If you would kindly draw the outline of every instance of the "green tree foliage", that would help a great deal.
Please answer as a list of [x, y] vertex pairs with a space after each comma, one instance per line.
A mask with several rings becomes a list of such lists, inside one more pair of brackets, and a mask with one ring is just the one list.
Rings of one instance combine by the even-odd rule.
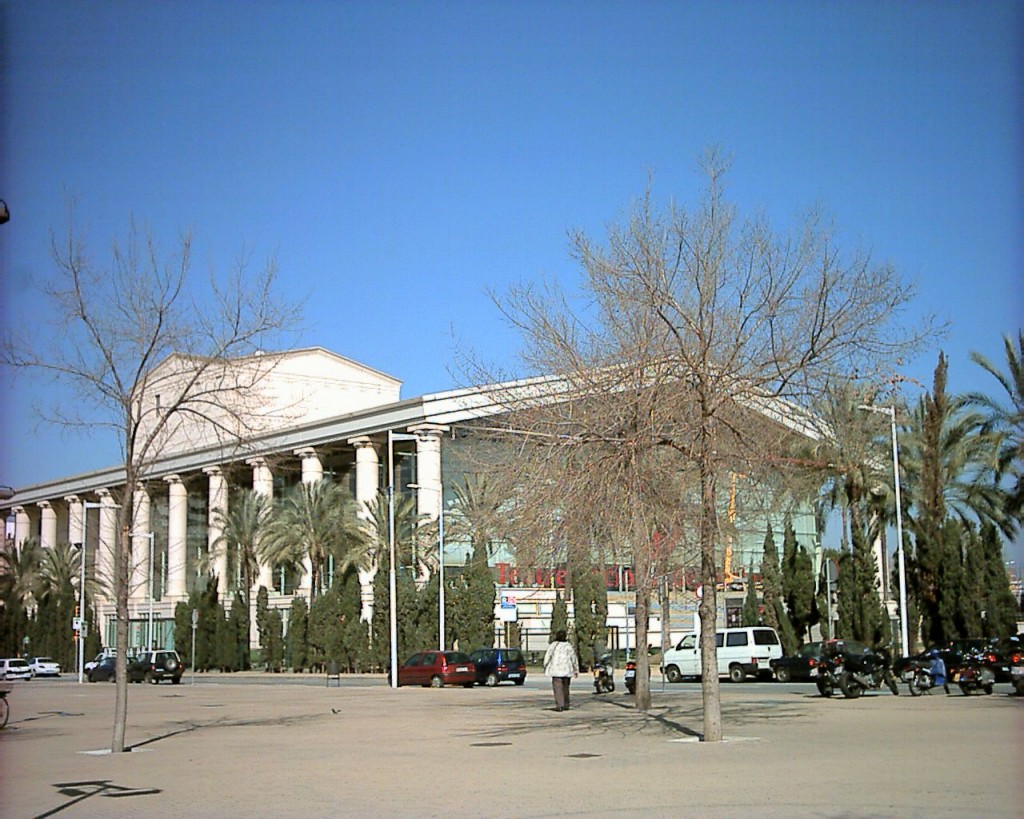
[[266, 614], [265, 631], [262, 640], [262, 658], [268, 671], [279, 672], [283, 667], [285, 648], [283, 634], [283, 621], [281, 613], [278, 609], [269, 609]]
[[799, 643], [792, 625], [783, 605], [783, 591], [779, 560], [771, 527], [768, 527], [764, 541], [761, 568], [763, 593], [764, 624], [772, 627], [778, 632], [785, 654], [793, 654], [798, 647]]
[[1010, 485], [1005, 510], [1019, 526], [1024, 512], [1024, 332], [1017, 330], [1016, 346], [1010, 334], [1003, 337], [1007, 371], [1002, 372], [990, 361], [978, 353], [972, 353], [972, 360], [994, 377], [1009, 403], [1004, 404], [990, 396], [979, 393], [970, 393], [965, 399], [970, 405], [981, 407], [986, 414], [984, 430], [998, 433], [1001, 437], [998, 453], [998, 480], [1007, 479]]
[[785, 521], [782, 566], [782, 590], [785, 607], [799, 643], [805, 641], [809, 629], [818, 622], [819, 617], [815, 599], [815, 580], [812, 560], [803, 545], [798, 543], [791, 519], [787, 516]]
[[325, 573], [328, 557], [333, 556], [337, 573], [344, 573], [348, 568], [362, 564], [366, 557], [366, 539], [355, 513], [355, 503], [344, 488], [328, 480], [297, 484], [274, 509], [261, 533], [259, 544], [260, 557], [269, 564], [299, 565], [307, 558], [312, 568], [311, 581], [311, 598], [325, 591]]
[[256, 622], [259, 645], [264, 651], [262, 659], [266, 664], [266, 656], [265, 651], [267, 644], [267, 615], [269, 611], [269, 595], [268, 591], [265, 587], [261, 586], [257, 592], [256, 609]]
[[556, 590], [556, 597], [553, 605], [550, 628], [550, 633], [551, 639], [560, 631], [564, 631], [568, 632], [568, 611], [566, 602], [561, 592]]
[[32, 601], [42, 552], [35, 539], [29, 539], [18, 545], [8, 541], [0, 553], [0, 600], [3, 604], [0, 610], [0, 643], [4, 657], [18, 657], [23, 649], [23, 638], [29, 634], [29, 622], [28, 611]]
[[287, 644], [287, 662], [294, 672], [303, 671], [309, 664], [308, 655], [307, 630], [309, 609], [304, 599], [296, 597], [292, 603], [286, 640]]
[[451, 582], [446, 598], [446, 615], [449, 623], [445, 636], [453, 643], [457, 641], [461, 649], [469, 651], [493, 645], [494, 625], [495, 583], [487, 562], [487, 550], [484, 544], [478, 543], [473, 549], [462, 572]]
[[574, 607], [574, 630], [577, 652], [581, 663], [585, 666], [592, 667], [595, 657], [595, 646], [598, 650], [607, 645], [607, 591], [603, 574], [592, 568], [583, 568], [571, 571], [571, 584]]
[[887, 616], [882, 604], [875, 558], [865, 530], [858, 522], [851, 530], [852, 549], [848, 565], [851, 576], [852, 599], [848, 601], [850, 637], [872, 646], [888, 645], [891, 636]]
[[761, 624], [760, 604], [753, 577], [752, 571], [748, 571], [745, 597], [742, 610], [742, 622], [744, 626], [756, 626]]
[[248, 607], [246, 601], [240, 592], [236, 592], [227, 621], [225, 646], [226, 653], [221, 662], [231, 671], [249, 670], [251, 664], [249, 645], [249, 627]]

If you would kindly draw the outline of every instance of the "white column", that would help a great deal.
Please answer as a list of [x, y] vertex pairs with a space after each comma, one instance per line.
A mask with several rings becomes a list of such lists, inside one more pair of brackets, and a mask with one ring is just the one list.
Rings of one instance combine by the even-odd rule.
[[151, 509], [151, 500], [145, 489], [136, 489], [133, 500], [134, 516], [131, 539], [132, 557], [131, 564], [130, 599], [135, 602], [148, 602], [150, 573], [149, 560], [150, 555]]
[[177, 601], [186, 599], [186, 577], [187, 533], [187, 489], [178, 475], [171, 475], [164, 479], [169, 485], [169, 493], [167, 535], [168, 540], [167, 577], [167, 593], [170, 600]]
[[57, 524], [56, 511], [49, 501], [41, 501], [37, 504], [40, 509], [41, 522], [40, 539], [40, 546], [45, 549], [51, 549], [56, 546], [57, 538]]
[[79, 496], [71, 495], [63, 498], [68, 505], [69, 514], [68, 523], [68, 542], [71, 544], [85, 544], [85, 525], [83, 501]]
[[[441, 457], [441, 437], [449, 428], [437, 425], [423, 425], [409, 430], [416, 435], [417, 453], [416, 463], [417, 469], [417, 511], [424, 523], [436, 521], [439, 515], [442, 494]], [[424, 583], [429, 577], [429, 566], [421, 561], [419, 569], [419, 579]]]
[[323, 466], [315, 450], [310, 446], [294, 450], [294, 455], [301, 458], [301, 479], [304, 484], [313, 483], [323, 478]]
[[223, 602], [229, 587], [227, 549], [227, 544], [218, 542], [224, 532], [221, 523], [221, 516], [227, 513], [228, 507], [227, 484], [221, 468], [216, 466], [203, 469], [208, 478], [208, 553], [214, 557], [214, 570], [218, 578], [218, 591]]
[[117, 506], [109, 490], [103, 489], [98, 491], [101, 507], [99, 511], [99, 537], [95, 562], [95, 575], [101, 582], [105, 584], [111, 595], [114, 595], [114, 551], [117, 532]]
[[30, 536], [30, 518], [26, 509], [22, 506], [15, 506], [12, 511], [14, 512], [15, 518], [14, 536], [16, 545], [20, 547]]
[[[294, 454], [301, 458], [301, 479], [303, 484], [315, 483], [323, 479], [323, 469], [322, 464], [315, 450], [309, 446], [295, 450]], [[302, 576], [297, 593], [311, 598], [312, 582], [312, 562], [307, 554], [302, 560]], [[322, 584], [325, 578], [320, 578]]]
[[[261, 458], [255, 458], [246, 462], [253, 468], [253, 491], [257, 494], [264, 496], [270, 501], [273, 497], [273, 475], [265, 459]], [[259, 572], [258, 585], [266, 587], [271, 592], [274, 587], [272, 566], [261, 564]]]
[[[379, 452], [377, 447], [369, 437], [364, 436], [348, 441], [355, 448], [356, 464], [355, 468], [357, 516], [365, 522], [371, 520], [371, 515], [366, 506], [378, 497], [379, 485]], [[373, 583], [379, 566], [375, 559], [369, 568], [358, 568], [358, 574], [360, 583], [361, 603], [360, 619], [364, 622], [372, 620], [374, 601]], [[377, 533], [370, 524], [368, 528], [372, 537], [376, 537]]]

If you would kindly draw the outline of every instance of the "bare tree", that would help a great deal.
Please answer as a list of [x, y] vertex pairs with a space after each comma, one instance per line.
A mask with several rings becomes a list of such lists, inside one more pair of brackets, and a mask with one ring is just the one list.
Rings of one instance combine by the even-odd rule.
[[198, 430], [204, 443], [236, 447], [262, 426], [257, 410], [261, 385], [279, 359], [273, 355], [261, 355], [261, 346], [297, 325], [299, 310], [274, 294], [276, 267], [272, 261], [253, 274], [245, 252], [226, 276], [211, 275], [207, 283], [191, 281], [191, 235], [183, 235], [172, 253], [163, 255], [150, 234], [131, 225], [125, 243], [114, 243], [108, 261], [101, 263], [92, 258], [72, 219], [65, 237], [51, 243], [57, 275], [44, 287], [58, 330], [44, 346], [28, 338], [4, 338], [1, 361], [17, 369], [40, 371], [69, 386], [76, 396], [75, 411], [66, 406], [41, 408], [46, 419], [67, 427], [92, 427], [113, 432], [120, 444], [124, 467], [124, 484], [117, 489], [117, 533], [114, 541], [112, 586], [117, 616], [117, 689], [111, 751], [123, 752], [127, 715], [126, 646], [128, 642], [128, 602], [132, 569], [132, 535], [136, 528], [135, 499], [162, 451], [195, 443], [184, 438], [185, 429]]
[[[673, 533], [696, 524], [703, 596], [700, 606], [702, 663], [705, 670], [717, 668], [715, 653], [719, 478], [734, 470], [755, 479], [775, 472], [798, 440], [823, 434], [808, 408], [812, 398], [831, 382], [856, 373], [869, 374], [922, 341], [929, 331], [902, 332], [894, 323], [912, 295], [891, 267], [873, 263], [868, 254], [841, 255], [826, 224], [812, 213], [792, 238], [778, 234], [763, 218], [741, 222], [723, 195], [727, 162], [713, 150], [701, 162], [707, 182], [699, 206], [691, 211], [673, 204], [658, 212], [648, 190], [622, 224], [610, 226], [605, 244], [596, 244], [580, 231], [571, 235], [572, 250], [583, 271], [583, 299], [572, 300], [555, 287], [520, 286], [495, 301], [524, 339], [523, 362], [527, 371], [553, 375], [519, 383], [505, 392], [508, 434], [520, 436], [516, 449], [525, 465], [519, 491], [530, 496], [518, 509], [523, 519], [547, 517], [550, 532], [523, 526], [520, 541], [593, 550], [617, 541], [631, 549], [636, 573], [638, 648], [645, 648], [648, 601], [660, 556], [653, 545], [673, 542]], [[722, 732], [717, 674], [703, 674], [704, 741], [720, 741]], [[649, 707], [645, 650], [638, 651], [637, 708]]]

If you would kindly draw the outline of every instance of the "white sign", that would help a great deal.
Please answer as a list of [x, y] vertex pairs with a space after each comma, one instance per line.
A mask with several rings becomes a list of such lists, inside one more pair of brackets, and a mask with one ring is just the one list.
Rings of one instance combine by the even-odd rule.
[[74, 631], [83, 631], [83, 617], [73, 617], [72, 627]]
[[518, 616], [517, 605], [515, 595], [511, 593], [505, 593], [503, 592], [500, 597], [499, 614], [498, 618], [500, 622], [517, 622]]

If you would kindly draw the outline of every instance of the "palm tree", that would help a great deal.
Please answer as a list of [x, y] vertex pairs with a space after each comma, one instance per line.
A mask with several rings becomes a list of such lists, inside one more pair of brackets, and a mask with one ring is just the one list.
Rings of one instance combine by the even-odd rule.
[[248, 489], [237, 497], [237, 502], [230, 504], [227, 512], [217, 509], [214, 516], [216, 525], [220, 528], [221, 534], [212, 545], [209, 560], [215, 560], [225, 553], [228, 577], [239, 577], [243, 589], [246, 615], [246, 635], [251, 627], [251, 591], [259, 571], [259, 540], [261, 534], [267, 526], [272, 506], [269, 497]]
[[1007, 372], [1002, 374], [987, 358], [976, 352], [971, 354], [972, 360], [993, 376], [1002, 388], [1010, 402], [1008, 406], [1000, 403], [992, 397], [976, 392], [965, 395], [965, 402], [980, 409], [986, 415], [985, 429], [1003, 434], [998, 461], [998, 477], [1010, 476], [1012, 483], [1008, 496], [1009, 503], [1007, 510], [1019, 526], [1024, 508], [1024, 332], [1018, 331], [1016, 347], [1010, 335], [1004, 336], [1004, 344]]
[[22, 649], [21, 640], [25, 635], [28, 622], [28, 610], [33, 606], [41, 553], [37, 539], [28, 539], [18, 545], [8, 540], [0, 554], [0, 600], [2, 604], [0, 611], [0, 620], [3, 624], [3, 631], [0, 635], [0, 653], [14, 657]]
[[275, 506], [258, 544], [259, 557], [266, 562], [298, 564], [308, 558], [311, 568], [311, 602], [323, 589], [323, 575], [328, 558], [333, 557], [339, 564], [342, 572], [359, 564], [365, 553], [365, 534], [356, 517], [353, 499], [337, 484], [324, 479], [297, 485]]
[[[410, 495], [403, 495], [395, 498], [394, 511], [396, 567], [409, 566], [413, 571], [414, 576], [419, 576], [421, 568], [430, 562], [430, 548], [425, 546], [430, 539], [430, 530], [423, 525], [429, 516], [419, 514], [415, 497]], [[366, 541], [367, 548], [362, 565], [374, 574], [379, 562], [381, 551], [389, 546], [389, 504], [386, 490], [381, 490], [373, 500], [363, 504], [367, 515], [366, 526]]]

